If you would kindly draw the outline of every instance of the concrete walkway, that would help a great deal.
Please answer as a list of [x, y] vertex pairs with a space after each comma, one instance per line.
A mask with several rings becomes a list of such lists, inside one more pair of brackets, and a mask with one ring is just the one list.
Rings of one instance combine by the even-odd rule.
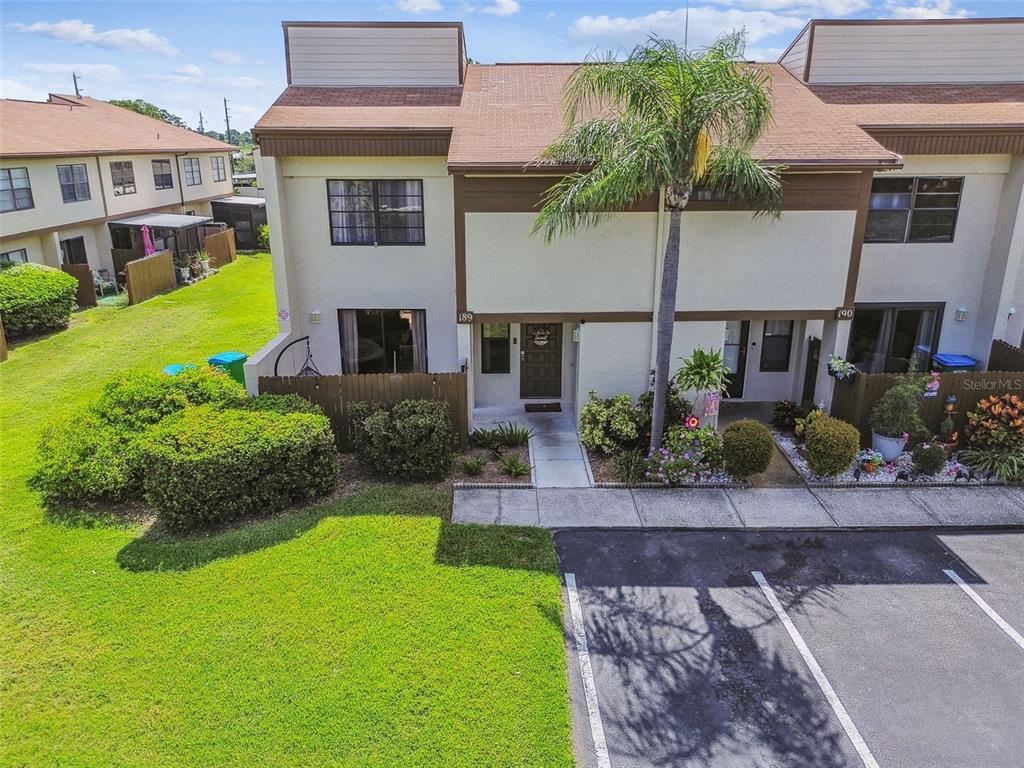
[[1024, 488], [961, 486], [948, 488], [857, 488], [631, 489], [561, 488], [515, 489], [457, 489], [454, 493], [453, 522], [530, 526], [552, 528], [636, 528], [641, 527], [693, 529], [710, 528], [891, 528], [957, 526], [1024, 526]]

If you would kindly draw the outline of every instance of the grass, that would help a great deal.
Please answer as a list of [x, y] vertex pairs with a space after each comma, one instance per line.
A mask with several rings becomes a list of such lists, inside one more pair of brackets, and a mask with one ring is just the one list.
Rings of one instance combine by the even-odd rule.
[[544, 531], [448, 525], [441, 520], [449, 505], [447, 494], [418, 486], [372, 486], [349, 498], [213, 533], [185, 538], [156, 535], [133, 523], [85, 510], [46, 511], [25, 485], [39, 432], [48, 419], [65, 416], [93, 397], [109, 374], [126, 367], [157, 368], [172, 362], [197, 362], [228, 348], [252, 353], [276, 331], [269, 258], [245, 256], [213, 278], [132, 308], [101, 307], [79, 314], [67, 332], [15, 346], [0, 376], [0, 765], [23, 766], [572, 766], [558, 580], [551, 537]]

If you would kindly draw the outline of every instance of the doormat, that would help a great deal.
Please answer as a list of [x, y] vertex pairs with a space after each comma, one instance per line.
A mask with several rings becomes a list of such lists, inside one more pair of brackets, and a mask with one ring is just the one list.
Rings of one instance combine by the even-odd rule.
[[561, 406], [559, 402], [554, 402], [552, 403], [531, 403], [525, 404], [525, 411], [528, 413], [553, 412], [561, 412]]

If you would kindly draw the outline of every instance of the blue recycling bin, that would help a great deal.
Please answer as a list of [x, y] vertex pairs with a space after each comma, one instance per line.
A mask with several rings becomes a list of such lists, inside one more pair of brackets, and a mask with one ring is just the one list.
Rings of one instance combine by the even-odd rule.
[[208, 359], [208, 363], [214, 367], [220, 368], [240, 384], [245, 386], [244, 370], [243, 365], [248, 358], [247, 354], [235, 351], [228, 351], [214, 355]]
[[971, 356], [946, 353], [939, 353], [932, 356], [932, 360], [934, 365], [934, 369], [939, 372], [972, 372], [976, 370], [979, 362]]
[[191, 364], [171, 364], [162, 369], [162, 373], [171, 376], [175, 376], [187, 369], [196, 369], [198, 366]]

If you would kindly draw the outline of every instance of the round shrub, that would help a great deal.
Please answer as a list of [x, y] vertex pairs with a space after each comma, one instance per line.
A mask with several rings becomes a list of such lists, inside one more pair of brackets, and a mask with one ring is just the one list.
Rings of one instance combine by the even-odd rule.
[[842, 474], [849, 468], [857, 456], [860, 448], [860, 433], [854, 426], [844, 421], [828, 416], [820, 416], [807, 428], [806, 439], [806, 459], [811, 470], [819, 476], [826, 477]]
[[[403, 400], [390, 409], [381, 408], [353, 421], [353, 442], [358, 460], [367, 468], [382, 475], [412, 480], [444, 477], [449, 472], [454, 451], [454, 436], [448, 403], [442, 401], [420, 400]], [[350, 408], [348, 412], [364, 413], [363, 407]]]
[[766, 426], [752, 419], [744, 419], [731, 424], [725, 431], [723, 437], [723, 451], [725, 467], [729, 474], [737, 478], [746, 479], [756, 474], [762, 473], [768, 469], [774, 450], [774, 442], [770, 432]]
[[131, 371], [118, 375], [105, 385], [92, 410], [104, 420], [127, 429], [138, 431], [190, 406], [210, 403], [224, 407], [243, 406], [247, 398], [245, 389], [219, 369], [206, 366], [194, 369], [187, 368], [175, 376], [147, 371]]
[[255, 397], [249, 398], [244, 402], [243, 407], [248, 410], [259, 411], [266, 411], [284, 414], [291, 413], [306, 413], [320, 415], [324, 415], [322, 409], [317, 405], [296, 394], [263, 394]]
[[71, 418], [53, 425], [45, 429], [39, 442], [37, 467], [29, 482], [30, 487], [41, 492], [46, 502], [76, 502], [119, 501], [138, 497], [141, 491], [142, 463], [138, 435], [106, 422], [92, 412], [83, 411]]
[[156, 509], [158, 519], [172, 529], [196, 527], [279, 510], [295, 502], [311, 499], [331, 491], [337, 483], [338, 459], [327, 417], [301, 413], [284, 414], [233, 409], [221, 410], [209, 405], [193, 407], [168, 417], [150, 430], [143, 442], [145, 469], [145, 497]]
[[912, 460], [914, 468], [923, 475], [934, 475], [944, 468], [947, 460], [945, 448], [937, 443], [921, 443], [915, 447], [912, 453]]
[[76, 303], [78, 280], [58, 269], [42, 265], [28, 263], [0, 269], [0, 310], [6, 334], [11, 337], [66, 327]]

